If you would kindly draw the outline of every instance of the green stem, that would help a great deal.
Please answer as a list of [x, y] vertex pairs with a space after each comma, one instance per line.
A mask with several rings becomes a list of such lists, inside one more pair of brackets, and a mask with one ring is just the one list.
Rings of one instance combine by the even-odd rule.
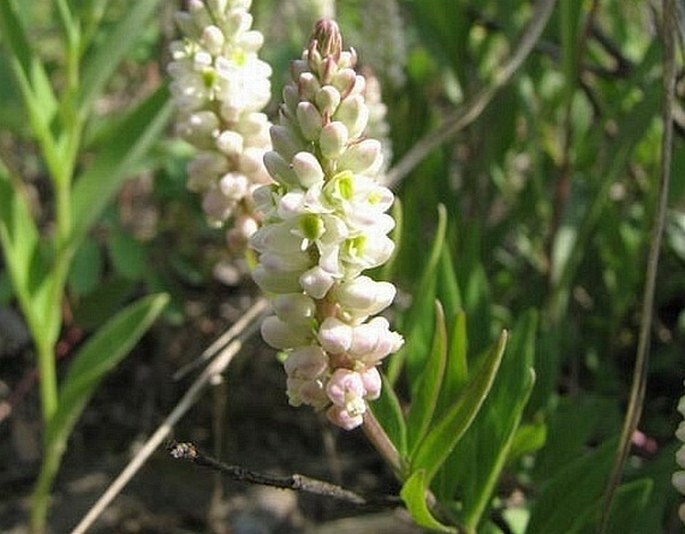
[[364, 415], [363, 429], [366, 436], [371, 443], [391, 467], [399, 480], [403, 482], [406, 477], [406, 468], [398, 451], [370, 409], [367, 409]]
[[51, 490], [60, 465], [61, 459], [64, 449], [63, 447], [54, 446], [46, 442], [44, 445], [43, 460], [40, 472], [31, 497], [30, 520], [30, 531], [34, 534], [40, 534], [46, 531], [47, 517], [49, 507]]

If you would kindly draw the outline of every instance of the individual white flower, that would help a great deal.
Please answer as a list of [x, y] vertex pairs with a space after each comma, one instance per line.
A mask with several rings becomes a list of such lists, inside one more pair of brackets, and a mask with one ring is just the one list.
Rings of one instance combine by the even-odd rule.
[[260, 257], [252, 276], [262, 289], [274, 294], [273, 307], [276, 315], [265, 320], [261, 331], [267, 343], [286, 352], [287, 394], [291, 405], [307, 404], [318, 410], [327, 408], [327, 418], [340, 427], [350, 430], [362, 424], [368, 401], [379, 397], [382, 381], [376, 367], [387, 355], [400, 349], [403, 337], [390, 330], [386, 319], [374, 316], [391, 304], [396, 290], [390, 282], [376, 282], [361, 272], [385, 263], [395, 247], [388, 235], [395, 223], [386, 212], [393, 203], [393, 192], [377, 183], [383, 160], [381, 143], [362, 136], [370, 114], [363, 97], [365, 79], [354, 71], [356, 56], [353, 51], [344, 51], [338, 27], [332, 21], [319, 21], [307, 50], [291, 66], [292, 79], [284, 88], [278, 123], [270, 129], [273, 149], [265, 154], [264, 164], [277, 184], [255, 190], [255, 204], [263, 211], [264, 225], [252, 235], [251, 244]]
[[263, 154], [271, 148], [268, 130], [271, 124], [261, 111], [270, 99], [270, 82], [271, 68], [256, 55], [264, 42], [261, 33], [251, 29], [252, 17], [248, 11], [252, 2], [245, 0], [189, 0], [187, 10], [176, 13], [176, 20], [184, 38], [171, 44], [172, 61], [167, 68], [172, 80], [170, 88], [178, 113], [176, 132], [200, 151], [188, 165], [188, 188], [202, 195], [203, 209], [213, 224], [224, 225], [232, 218], [233, 224], [227, 228], [227, 242], [231, 248], [240, 250], [255, 232], [260, 220], [251, 196], [256, 187], [272, 181], [263, 163]]

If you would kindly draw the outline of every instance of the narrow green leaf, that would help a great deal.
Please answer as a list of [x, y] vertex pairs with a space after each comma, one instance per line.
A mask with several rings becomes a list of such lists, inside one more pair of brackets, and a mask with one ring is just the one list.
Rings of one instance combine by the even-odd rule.
[[413, 454], [417, 446], [425, 436], [434, 417], [446, 366], [447, 336], [443, 309], [439, 301], [435, 301], [435, 326], [431, 351], [423, 371], [420, 376], [415, 390], [416, 394], [411, 400], [410, 410], [407, 417], [408, 427], [408, 442], [409, 448]]
[[383, 383], [380, 397], [370, 403], [370, 408], [388, 436], [403, 458], [407, 456], [407, 432], [405, 420], [400, 402], [392, 386], [382, 372], [381, 375]]
[[451, 330], [451, 336], [449, 339], [449, 343], [444, 381], [437, 407], [437, 416], [441, 416], [457, 396], [459, 392], [466, 382], [468, 377], [467, 342], [466, 315], [463, 311], [459, 311], [455, 316]]
[[436, 278], [435, 273], [443, 246], [447, 222], [447, 214], [444, 205], [440, 204], [438, 208], [438, 225], [432, 245], [431, 252], [415, 294], [416, 298], [401, 325], [401, 330], [405, 333], [406, 343], [402, 350], [392, 358], [388, 367], [388, 379], [394, 384], [405, 361], [408, 368], [407, 375], [411, 381], [410, 388], [413, 392], [416, 387], [416, 380], [420, 375], [429, 352], [425, 349], [429, 346], [432, 335], [434, 321], [433, 314], [433, 303], [435, 299], [436, 285]]
[[168, 100], [167, 88], [162, 86], [123, 119], [118, 128], [113, 129], [108, 139], [101, 140], [103, 147], [85, 173], [78, 178], [72, 191], [72, 219], [74, 223], [72, 238], [72, 245], [78, 246], [81, 241], [92, 225], [99, 217], [107, 205], [138, 162], [146, 153], [164, 127], [171, 114], [171, 106]]
[[426, 437], [420, 444], [410, 460], [412, 472], [418, 469], [426, 469], [428, 484], [475, 418], [490, 390], [500, 365], [507, 341], [507, 332], [503, 330], [496, 344], [485, 357], [478, 369], [474, 371], [467, 384], [451, 408], [433, 427]]
[[46, 433], [48, 446], [61, 448], [73, 427], [102, 378], [122, 360], [144, 334], [167, 304], [169, 298], [165, 293], [145, 297], [122, 310], [107, 323], [83, 345], [74, 359], [60, 389], [58, 409], [48, 426]]
[[75, 253], [68, 279], [69, 290], [71, 295], [78, 297], [88, 294], [98, 286], [101, 280], [104, 264], [103, 256], [100, 245], [93, 239], [85, 239], [79, 248]]
[[85, 63], [83, 81], [81, 85], [82, 93], [80, 99], [80, 107], [84, 110], [89, 110], [93, 102], [100, 94], [122, 60], [137, 42], [135, 36], [139, 36], [149, 22], [151, 16], [159, 4], [159, 0], [138, 0], [131, 4], [124, 17], [120, 19], [106, 37], [98, 45], [93, 57]]
[[35, 340], [48, 340], [53, 338], [59, 327], [60, 315], [58, 303], [52, 302], [51, 279], [47, 274], [49, 266], [42, 248], [42, 244], [26, 198], [21, 192], [21, 182], [13, 183], [6, 168], [0, 162], [0, 243], [13, 286], [21, 307]]
[[412, 474], [403, 486], [400, 495], [413, 519], [419, 526], [440, 532], [457, 533], [457, 529], [445, 525], [436, 520], [427, 505], [426, 500], [428, 487], [425, 470], [420, 469], [412, 473]]

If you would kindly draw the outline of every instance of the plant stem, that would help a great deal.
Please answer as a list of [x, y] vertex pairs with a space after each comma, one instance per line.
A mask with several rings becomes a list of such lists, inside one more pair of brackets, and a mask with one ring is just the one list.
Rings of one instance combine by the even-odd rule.
[[664, 0], [662, 6], [662, 24], [661, 29], [664, 51], [663, 82], [663, 107], [662, 112], [663, 134], [662, 138], [660, 174], [657, 186], [656, 207], [655, 217], [650, 238], [650, 244], [642, 303], [641, 318], [637, 351], [630, 396], [619, 443], [613, 465], [605, 491], [602, 512], [597, 531], [603, 533], [607, 529], [613, 496], [620, 483], [621, 475], [630, 450], [631, 438], [639, 423], [645, 394], [649, 361], [649, 349], [651, 334], [655, 287], [660, 249], [668, 201], [668, 188], [671, 171], [673, 132], [673, 110], [675, 95], [676, 63], [675, 56], [675, 44], [677, 12], [674, 0]]
[[365, 434], [371, 443], [391, 467], [399, 480], [404, 481], [406, 470], [400, 455], [396, 448], [379, 423], [370, 409], [367, 408], [364, 417], [363, 429]]
[[39, 534], [45, 532], [47, 517], [50, 501], [50, 494], [54, 479], [58, 471], [63, 451], [63, 447], [59, 447], [52, 446], [48, 443], [44, 443], [43, 459], [40, 472], [32, 493], [31, 499], [30, 516], [30, 531], [34, 534]]

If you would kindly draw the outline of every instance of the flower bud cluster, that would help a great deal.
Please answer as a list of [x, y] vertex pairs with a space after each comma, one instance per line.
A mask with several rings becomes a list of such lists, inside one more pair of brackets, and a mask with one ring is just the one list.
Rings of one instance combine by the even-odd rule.
[[[681, 421], [676, 431], [676, 436], [683, 444], [676, 453], [676, 462], [681, 469], [675, 472], [672, 477], [672, 485], [683, 495], [685, 495], [685, 421]], [[685, 418], [685, 396], [680, 398], [677, 409], [683, 418]], [[685, 523], [685, 502], [679, 506], [679, 516], [682, 522]]]
[[230, 217], [234, 220], [227, 236], [232, 249], [241, 249], [257, 229], [259, 222], [252, 197], [255, 188], [271, 181], [263, 163], [263, 154], [271, 148], [268, 132], [271, 123], [261, 111], [270, 99], [270, 66], [257, 57], [263, 42], [262, 33], [251, 29], [252, 17], [248, 11], [252, 0], [188, 0], [188, 10], [176, 13], [176, 21], [184, 38], [171, 44], [172, 61], [167, 68], [173, 79], [171, 86], [173, 100], [178, 110], [177, 133], [200, 151], [188, 165], [188, 188], [202, 195], [203, 208], [212, 224], [223, 225]]
[[279, 123], [270, 129], [274, 149], [265, 155], [265, 163], [276, 184], [260, 187], [254, 195], [265, 222], [250, 240], [259, 255], [259, 263], [252, 275], [261, 288], [274, 296], [272, 303], [275, 315], [264, 320], [262, 334], [267, 343], [286, 352], [287, 393], [292, 406], [306, 404], [325, 411], [332, 422], [348, 430], [362, 424], [367, 400], [379, 397], [382, 382], [376, 367], [385, 357], [401, 348], [403, 337], [390, 330], [387, 319], [374, 316], [392, 303], [396, 290], [392, 283], [375, 281], [361, 272], [387, 262], [395, 246], [387, 236], [395, 222], [386, 212], [394, 200], [392, 192], [375, 181], [383, 160], [380, 142], [362, 136], [370, 114], [364, 100], [365, 78], [355, 72], [356, 53], [342, 50], [342, 40], [336, 24], [326, 19], [318, 22], [309, 46], [291, 66], [292, 79], [283, 90], [284, 101], [279, 111]]

